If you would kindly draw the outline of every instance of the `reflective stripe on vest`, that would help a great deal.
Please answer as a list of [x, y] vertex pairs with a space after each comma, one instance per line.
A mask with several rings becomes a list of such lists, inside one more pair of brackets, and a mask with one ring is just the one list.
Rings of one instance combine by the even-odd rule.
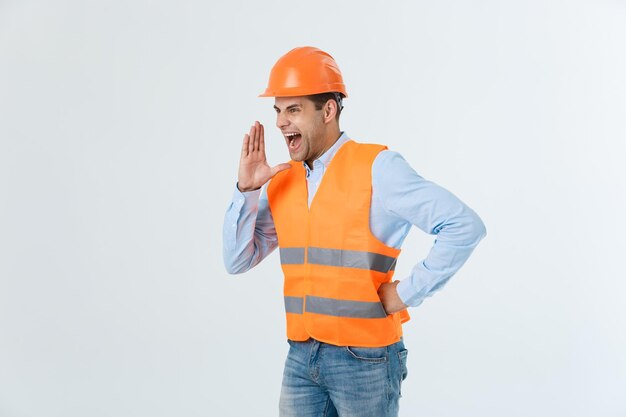
[[[394, 270], [397, 258], [375, 253], [349, 250], [308, 247], [308, 263], [312, 264], [371, 270], [384, 273]], [[304, 256], [306, 248], [280, 248], [280, 254], [281, 264], [304, 264]]]
[[279, 248], [280, 254], [281, 264], [303, 264], [304, 260], [305, 248]]
[[339, 317], [360, 318], [386, 318], [387, 314], [384, 309], [381, 302], [367, 302], [347, 300], [343, 300], [307, 295], [305, 308], [303, 308], [303, 298], [299, 297], [284, 296], [286, 313], [303, 314], [304, 309], [307, 312]]

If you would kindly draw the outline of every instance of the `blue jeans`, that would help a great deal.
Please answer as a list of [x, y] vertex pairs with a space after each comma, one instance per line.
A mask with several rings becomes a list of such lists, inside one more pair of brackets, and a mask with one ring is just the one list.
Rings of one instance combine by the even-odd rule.
[[281, 417], [398, 417], [399, 399], [401, 395], [401, 384], [407, 375], [406, 361], [407, 353], [402, 340], [389, 346], [377, 348], [343, 347], [328, 344], [312, 339], [302, 342], [289, 341], [290, 347], [285, 366], [279, 407]]

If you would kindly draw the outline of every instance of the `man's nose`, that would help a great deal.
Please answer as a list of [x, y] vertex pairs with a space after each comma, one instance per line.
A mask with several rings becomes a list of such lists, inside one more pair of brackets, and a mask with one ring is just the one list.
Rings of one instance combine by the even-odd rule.
[[280, 129], [282, 130], [285, 127], [289, 125], [289, 121], [282, 113], [278, 113], [277, 115], [276, 126]]

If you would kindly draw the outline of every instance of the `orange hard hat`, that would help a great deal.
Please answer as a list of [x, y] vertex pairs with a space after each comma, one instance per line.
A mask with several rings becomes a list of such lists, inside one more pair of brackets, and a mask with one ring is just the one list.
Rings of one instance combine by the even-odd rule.
[[347, 98], [347, 94], [341, 73], [337, 64], [331, 55], [315, 47], [306, 46], [293, 49], [281, 57], [272, 68], [267, 89], [258, 97], [285, 97], [310, 95], [331, 92], [340, 93]]

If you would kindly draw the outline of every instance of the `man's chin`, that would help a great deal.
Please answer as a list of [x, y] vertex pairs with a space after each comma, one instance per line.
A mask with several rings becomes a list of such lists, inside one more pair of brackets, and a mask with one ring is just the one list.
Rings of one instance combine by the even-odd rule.
[[297, 154], [293, 154], [291, 153], [289, 154], [291, 159], [292, 160], [296, 162], [302, 162], [304, 160], [302, 156]]

